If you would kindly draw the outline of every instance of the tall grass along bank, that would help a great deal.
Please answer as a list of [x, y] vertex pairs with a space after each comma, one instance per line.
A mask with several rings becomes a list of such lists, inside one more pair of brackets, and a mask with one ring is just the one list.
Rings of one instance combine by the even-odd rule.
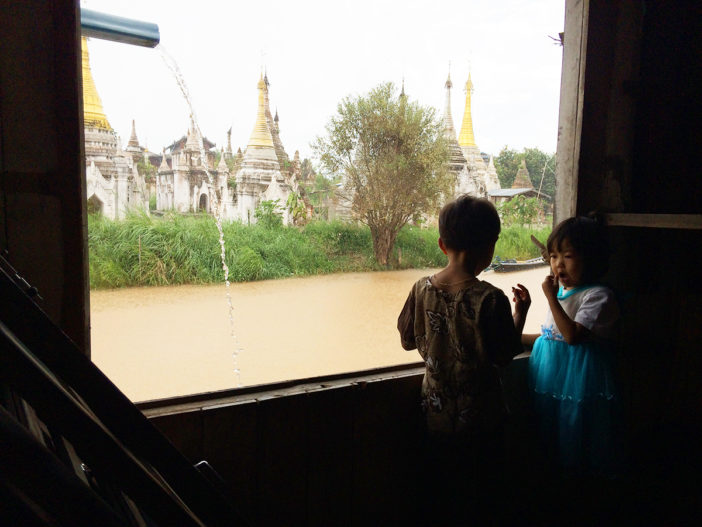
[[[111, 221], [98, 216], [89, 217], [90, 285], [92, 289], [155, 285], [206, 284], [223, 281], [217, 230], [212, 218], [207, 216], [184, 216], [172, 214], [161, 218], [136, 215], [121, 221]], [[300, 228], [287, 227], [267, 228], [257, 225], [248, 226], [237, 222], [223, 224], [227, 259], [231, 281], [249, 281], [326, 273], [368, 271], [384, 269], [375, 262], [369, 229], [365, 226], [350, 223], [317, 221]], [[405, 226], [399, 234], [394, 251], [393, 268], [427, 268], [445, 266], [446, 258], [437, 246], [437, 229]], [[495, 254], [503, 258], [527, 258], [539, 255], [528, 239], [531, 232], [544, 240], [548, 230], [536, 231], [524, 228], [512, 227], [503, 229]]]

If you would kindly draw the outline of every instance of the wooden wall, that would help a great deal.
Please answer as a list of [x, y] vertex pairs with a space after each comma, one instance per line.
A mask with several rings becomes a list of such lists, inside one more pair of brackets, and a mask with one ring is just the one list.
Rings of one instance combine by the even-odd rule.
[[21, 275], [40, 291], [42, 309], [89, 355], [88, 289], [83, 140], [78, 5], [74, 0], [31, 0], [23, 1], [1, 0], [0, 33], [2, 37], [0, 58], [0, 250]]
[[577, 211], [580, 215], [596, 209], [607, 213], [614, 226], [609, 228], [613, 252], [608, 280], [620, 297], [623, 319], [620, 341], [622, 380], [632, 465], [637, 471], [663, 471], [680, 481], [702, 466], [698, 445], [702, 437], [702, 308], [696, 290], [702, 276], [702, 180], [699, 166], [702, 138], [699, 130], [700, 54], [702, 47], [702, 14], [698, 3], [683, 1], [590, 0], [580, 157], [579, 161]]
[[[300, 388], [276, 389], [275, 385], [235, 395], [237, 391], [139, 404], [149, 418], [193, 464], [205, 458], [225, 481], [226, 491], [254, 525], [415, 525], [421, 516], [427, 489], [434, 482], [420, 479], [423, 460], [423, 420], [419, 400], [423, 368], [415, 366], [391, 369], [384, 373], [326, 381]], [[512, 414], [508, 428], [509, 464], [514, 480], [533, 470], [528, 453], [532, 447], [528, 421], [528, 400], [526, 377], [527, 359], [516, 359], [506, 370], [504, 379]]]
[[168, 405], [145, 411], [156, 425], [193, 464], [205, 458], [226, 482], [226, 489], [244, 515], [249, 517], [254, 525], [393, 525], [406, 524], [416, 517], [422, 490], [418, 480], [422, 433], [422, 421], [419, 402], [421, 373], [399, 378], [363, 381], [327, 389], [276, 396], [261, 391], [248, 401], [219, 405], [216, 400], [204, 403], [200, 408], [168, 414]]

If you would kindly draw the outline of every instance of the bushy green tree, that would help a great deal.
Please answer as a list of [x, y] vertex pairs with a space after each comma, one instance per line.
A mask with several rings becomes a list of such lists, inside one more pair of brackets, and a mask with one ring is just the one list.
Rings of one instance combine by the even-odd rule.
[[503, 223], [506, 226], [518, 225], [522, 226], [536, 223], [538, 219], [540, 204], [538, 198], [527, 198], [523, 195], [519, 195], [510, 200], [499, 204], [497, 208]]
[[143, 177], [146, 182], [152, 181], [155, 177], [157, 173], [157, 168], [153, 166], [150, 162], [143, 158], [141, 158], [137, 163], [137, 170], [139, 174]]
[[254, 215], [258, 224], [266, 228], [277, 228], [282, 226], [283, 222], [283, 212], [280, 206], [278, 199], [274, 200], [262, 200], [255, 210]]
[[520, 152], [505, 146], [494, 159], [496, 169], [502, 188], [509, 188], [513, 183], [522, 160], [524, 160], [533, 186], [537, 191], [541, 185], [541, 192], [553, 198], [555, 194], [555, 154], [548, 154], [536, 148], [526, 148]]
[[424, 107], [402, 95], [398, 95], [392, 82], [378, 85], [366, 95], [344, 98], [337, 107], [337, 112], [326, 125], [326, 135], [318, 138], [313, 146], [320, 160], [322, 169], [332, 175], [343, 175], [346, 189], [351, 199], [352, 214], [370, 228], [376, 262], [387, 266], [399, 230], [416, 215], [423, 213], [434, 213], [442, 196], [448, 194], [452, 181], [447, 169], [448, 147], [441, 124], [433, 108]]
[[307, 216], [307, 209], [301, 195], [297, 192], [292, 191], [289, 195], [286, 202], [286, 208], [289, 212], [295, 225], [301, 225], [305, 223]]

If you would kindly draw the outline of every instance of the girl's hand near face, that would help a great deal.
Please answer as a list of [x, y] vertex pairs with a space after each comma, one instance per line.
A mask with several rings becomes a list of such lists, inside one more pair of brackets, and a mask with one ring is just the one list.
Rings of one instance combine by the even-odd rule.
[[559, 287], [558, 282], [558, 277], [555, 275], [548, 275], [544, 280], [542, 284], [542, 288], [545, 295], [548, 299], [556, 299], [557, 297]]

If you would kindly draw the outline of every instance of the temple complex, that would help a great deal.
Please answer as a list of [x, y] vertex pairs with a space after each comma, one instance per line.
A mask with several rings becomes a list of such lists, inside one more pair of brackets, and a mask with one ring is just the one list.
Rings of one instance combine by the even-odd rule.
[[473, 131], [471, 104], [471, 97], [473, 90], [473, 85], [469, 74], [465, 87], [466, 95], [465, 107], [461, 129], [457, 140], [451, 112], [451, 90], [453, 85], [449, 74], [445, 84], [446, 94], [444, 114], [443, 120], [445, 135], [449, 142], [450, 153], [449, 168], [456, 176], [455, 194], [460, 195], [465, 193], [480, 197], [488, 197], [490, 192], [501, 188], [492, 156], [485, 158], [476, 144]]
[[[291, 191], [299, 192], [300, 164], [298, 152], [291, 161], [282, 144], [277, 109], [274, 117], [270, 109], [268, 76], [263, 74], [258, 83], [258, 106], [256, 120], [246, 150], [233, 153], [231, 142], [231, 127], [227, 134], [227, 143], [216, 163], [215, 144], [204, 137], [192, 118], [186, 134], [163, 149], [161, 155], [152, 153], [139, 144], [134, 121], [127, 146], [123, 148], [117, 135], [108, 122], [91, 73], [87, 42], [82, 38], [82, 54], [86, 169], [89, 211], [100, 213], [110, 219], [123, 219], [130, 210], [149, 212], [149, 197], [155, 196], [155, 212], [175, 211], [180, 213], [219, 212], [224, 219], [252, 223], [256, 221], [255, 210], [263, 200], [276, 200], [283, 210]], [[292, 220], [286, 209], [282, 214], [285, 225]]]
[[139, 146], [134, 126], [127, 150], [122, 148], [119, 138], [110, 125], [104, 112], [91, 72], [86, 37], [81, 37], [83, 89], [86, 183], [89, 212], [98, 212], [111, 219], [122, 219], [131, 210], [148, 212], [148, 193], [144, 179], [137, 170], [137, 160], [145, 151]]
[[[223, 219], [255, 223], [255, 211], [263, 200], [278, 201], [285, 225], [293, 220], [285, 205], [292, 192], [304, 194], [299, 186], [301, 165], [298, 152], [291, 161], [281, 141], [278, 110], [273, 114], [270, 109], [268, 74], [263, 72], [257, 84], [258, 100], [256, 119], [246, 149], [233, 152], [231, 142], [231, 128], [227, 133], [226, 144], [219, 153], [215, 151], [215, 144], [204, 137], [192, 117], [186, 134], [163, 149], [161, 155], [152, 153], [139, 144], [134, 121], [127, 146], [123, 148], [117, 135], [108, 122], [91, 73], [86, 39], [82, 38], [86, 172], [89, 210], [100, 213], [111, 219], [122, 219], [131, 210], [148, 212], [150, 197], [156, 213], [171, 211], [182, 213], [219, 213]], [[444, 132], [450, 147], [449, 168], [456, 178], [455, 195], [469, 194], [485, 198], [501, 188], [492, 158], [481, 153], [475, 141], [471, 109], [472, 82], [469, 74], [465, 87], [466, 96], [464, 113], [460, 133], [456, 134], [451, 112], [451, 90], [453, 85], [449, 74], [445, 84], [446, 96], [443, 120]], [[330, 217], [350, 217], [350, 210], [342, 205], [343, 200], [335, 200]]]
[[156, 179], [156, 211], [172, 211], [183, 213], [196, 212], [215, 213], [215, 205], [225, 218], [230, 216], [232, 205], [231, 192], [227, 183], [229, 173], [224, 155], [220, 159], [220, 163], [215, 167], [214, 143], [203, 137], [192, 119], [187, 134], [164, 149], [161, 157]]

